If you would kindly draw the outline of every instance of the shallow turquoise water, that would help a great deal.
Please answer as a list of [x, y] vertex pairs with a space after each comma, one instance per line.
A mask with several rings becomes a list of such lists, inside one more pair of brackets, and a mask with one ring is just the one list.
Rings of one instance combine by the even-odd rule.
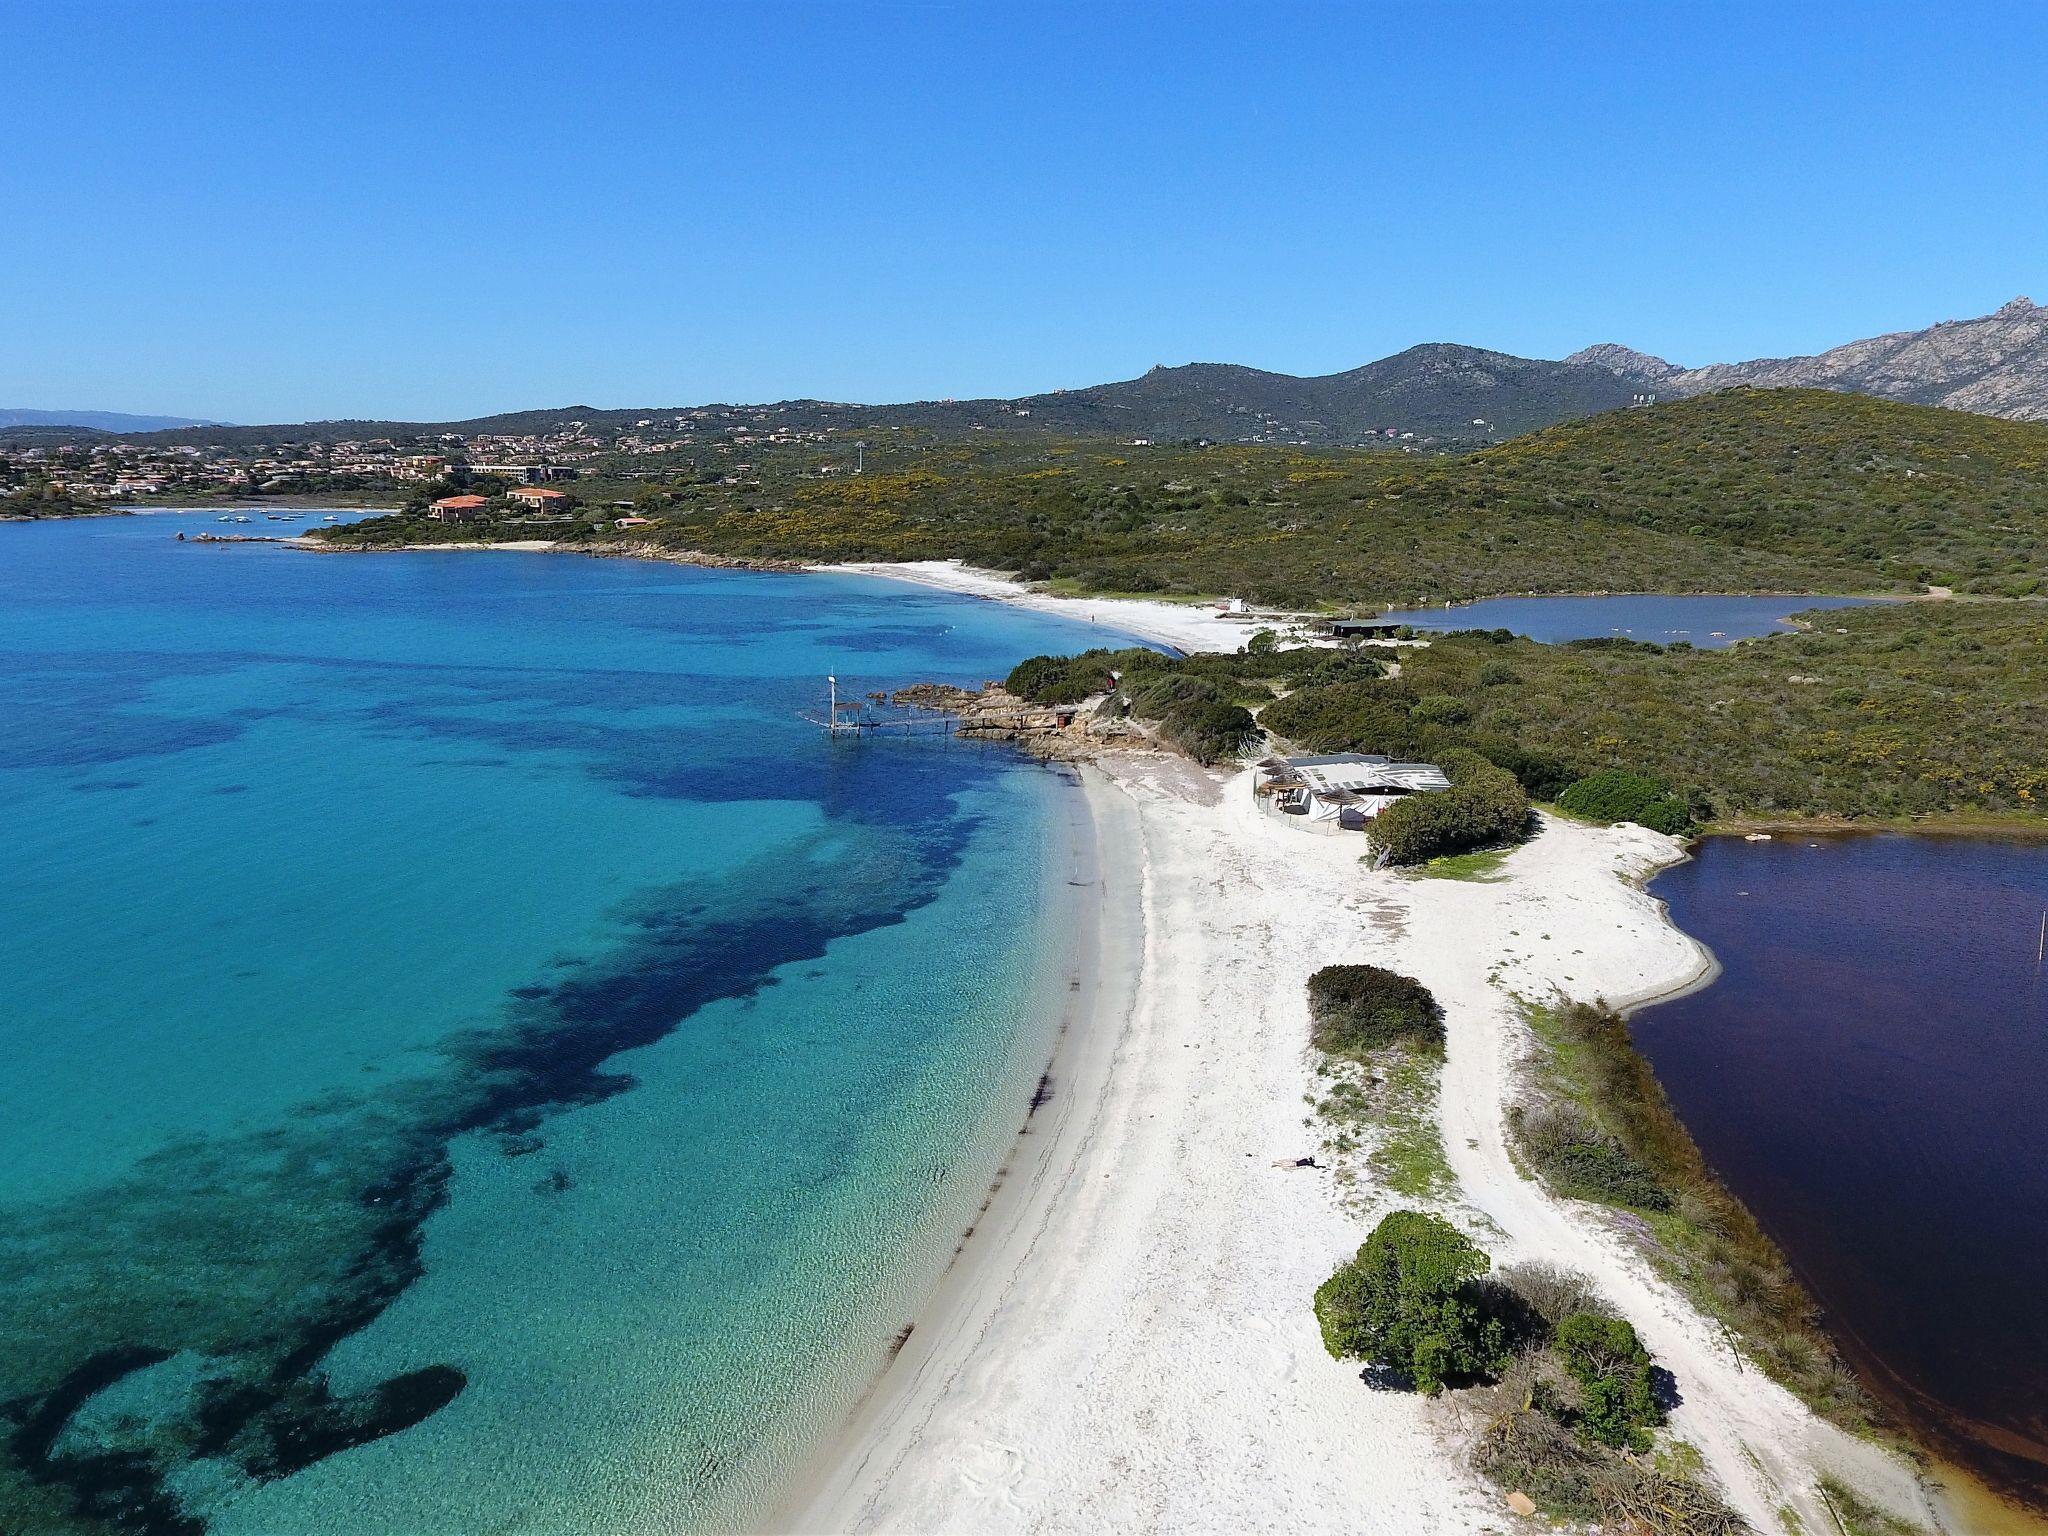
[[12, 1421], [0, 1522], [82, 1518], [133, 1530], [590, 1531], [719, 1527], [752, 1509], [788, 1457], [833, 1420], [943, 1262], [994, 1171], [1046, 1050], [1071, 903], [1061, 901], [1068, 791], [1007, 753], [936, 742], [833, 744], [795, 716], [833, 670], [851, 690], [999, 675], [1024, 654], [1101, 643], [1093, 627], [863, 578], [767, 576], [504, 552], [346, 556], [176, 545], [171, 533], [211, 520], [153, 517], [0, 527], [0, 769], [10, 880], [0, 883], [0, 948], [10, 1003], [0, 1018], [0, 1396]]

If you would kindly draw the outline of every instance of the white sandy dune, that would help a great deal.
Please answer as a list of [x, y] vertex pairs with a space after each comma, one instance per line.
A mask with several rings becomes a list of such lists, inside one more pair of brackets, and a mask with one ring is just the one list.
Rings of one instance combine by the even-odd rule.
[[950, 1287], [779, 1524], [807, 1530], [1024, 1532], [1189, 1531], [1475, 1532], [1523, 1527], [1462, 1465], [1457, 1404], [1374, 1390], [1322, 1350], [1309, 1304], [1314, 1289], [1377, 1219], [1344, 1211], [1328, 1172], [1274, 1168], [1275, 1158], [1314, 1152], [1304, 979], [1323, 963], [1369, 960], [1420, 977], [1446, 1005], [1450, 1041], [1442, 1104], [1446, 1146], [1462, 1190], [1452, 1209], [1500, 1263], [1542, 1259], [1584, 1271], [1636, 1325], [1684, 1395], [1671, 1428], [1698, 1447], [1729, 1498], [1760, 1531], [1780, 1531], [1779, 1508], [1795, 1509], [1809, 1532], [1834, 1530], [1814, 1491], [1817, 1466], [1936, 1527], [1935, 1511], [1905, 1465], [1826, 1426], [1754, 1371], [1590, 1209], [1557, 1203], [1516, 1173], [1503, 1142], [1503, 1097], [1523, 1035], [1508, 992], [1619, 1000], [1671, 988], [1697, 972], [1703, 956], [1628, 878], [1673, 858], [1676, 844], [1644, 829], [1552, 824], [1489, 885], [1367, 871], [1361, 838], [1316, 836], [1253, 809], [1245, 778], [1226, 781], [1166, 758], [1129, 758], [1088, 771], [1110, 904], [1137, 900], [1136, 988], [1101, 987], [1106, 1013], [1057, 1069], [1058, 1124], [1033, 1152], [1015, 1205], [971, 1244]]

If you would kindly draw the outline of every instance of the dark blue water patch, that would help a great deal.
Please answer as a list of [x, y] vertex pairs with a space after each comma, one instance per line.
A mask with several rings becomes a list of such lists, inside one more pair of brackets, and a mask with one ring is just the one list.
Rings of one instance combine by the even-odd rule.
[[1705, 841], [1694, 861], [1660, 875], [1653, 887], [1682, 927], [1712, 947], [1725, 970], [1709, 989], [1637, 1014], [1633, 1033], [1714, 1167], [1781, 1245], [1858, 1371], [1945, 1455], [2037, 1503], [2048, 1503], [2048, 1314], [2039, 1306], [2039, 1257], [2048, 1251], [2048, 1121], [2038, 1102], [2048, 1075], [2048, 978], [2037, 958], [2048, 895], [2048, 846], [2031, 842], [1879, 836]]
[[[92, 768], [144, 758], [167, 756], [236, 739], [243, 723], [220, 716], [191, 717], [166, 713], [152, 706], [152, 689], [174, 670], [161, 658], [144, 655], [116, 658], [71, 656], [60, 652], [10, 655], [8, 668], [0, 670], [0, 716], [9, 726], [0, 736], [0, 770], [31, 768]], [[207, 664], [197, 670], [229, 670]]]
[[[18, 1367], [20, 1341], [34, 1335], [33, 1375], [0, 1410], [15, 1428], [9, 1443], [15, 1471], [64, 1501], [77, 1517], [156, 1536], [188, 1536], [200, 1527], [168, 1492], [168, 1477], [189, 1458], [222, 1459], [257, 1481], [287, 1476], [325, 1457], [417, 1424], [462, 1390], [460, 1365], [437, 1362], [337, 1397], [320, 1368], [332, 1347], [373, 1320], [421, 1275], [421, 1229], [447, 1197], [451, 1142], [476, 1131], [498, 1136], [513, 1155], [537, 1150], [536, 1129], [553, 1113], [625, 1092], [634, 1080], [607, 1065], [615, 1055], [659, 1041], [712, 1002], [757, 994], [783, 965], [819, 960], [834, 939], [900, 923], [942, 889], [974, 828], [971, 817], [933, 817], [928, 803], [915, 815], [870, 814], [858, 865], [779, 856], [722, 878], [713, 902], [695, 884], [642, 892], [617, 911], [618, 945], [512, 991], [498, 1024], [447, 1041], [448, 1072], [434, 1084], [363, 1096], [335, 1092], [285, 1123], [250, 1135], [171, 1147], [144, 1160], [130, 1179], [60, 1208], [13, 1212], [0, 1239], [0, 1335]], [[119, 1443], [66, 1447], [63, 1431], [98, 1390], [186, 1350], [207, 1356], [213, 1371], [189, 1405]], [[1007, 767], [994, 758], [955, 757], [945, 764], [954, 790]], [[873, 778], [869, 799], [922, 794], [935, 786]], [[76, 1281], [113, 1272], [131, 1277], [118, 1292]], [[235, 1236], [261, 1210], [263, 1243]]]
[[217, 717], [192, 719], [130, 713], [86, 717], [54, 712], [39, 720], [20, 722], [0, 743], [0, 769], [48, 768], [75, 769], [102, 767], [144, 758], [168, 756], [220, 744], [237, 738], [242, 727]]
[[74, 782], [70, 787], [74, 793], [94, 793], [132, 790], [143, 787], [143, 780], [122, 779], [120, 780], [83, 780]]

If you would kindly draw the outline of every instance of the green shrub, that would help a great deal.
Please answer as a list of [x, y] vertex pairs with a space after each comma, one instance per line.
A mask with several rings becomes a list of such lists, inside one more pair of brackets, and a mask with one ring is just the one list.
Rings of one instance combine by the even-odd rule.
[[1434, 1396], [1449, 1381], [1479, 1379], [1499, 1369], [1508, 1358], [1502, 1324], [1485, 1309], [1473, 1282], [1490, 1268], [1490, 1258], [1447, 1222], [1419, 1212], [1399, 1210], [1383, 1218], [1353, 1259], [1336, 1271], [1316, 1292], [1314, 1306], [1325, 1346], [1334, 1358], [1357, 1358], [1409, 1378], [1420, 1391]]
[[1444, 1039], [1443, 1010], [1431, 992], [1415, 979], [1369, 964], [1343, 964], [1324, 967], [1309, 976], [1308, 985], [1313, 1045], [1327, 1053], [1357, 1057], [1402, 1040], [1419, 1041], [1434, 1050], [1441, 1050]]
[[1404, 758], [1419, 753], [1425, 727], [1412, 716], [1417, 700], [1413, 691], [1398, 683], [1351, 680], [1304, 688], [1270, 706], [1262, 716], [1268, 728], [1316, 752], [1367, 750]]
[[1204, 765], [1241, 756], [1263, 737], [1253, 716], [1241, 706], [1212, 696], [1185, 700], [1170, 707], [1160, 719], [1161, 734], [1174, 745]]
[[1389, 807], [1373, 820], [1368, 832], [1371, 845], [1384, 863], [1398, 865], [1419, 863], [1435, 857], [1507, 841], [1522, 834], [1529, 820], [1528, 798], [1513, 774], [1471, 751], [1460, 749], [1442, 754], [1440, 763], [1452, 785], [1448, 791], [1410, 795]]
[[1523, 748], [1510, 741], [1486, 740], [1475, 744], [1475, 748], [1498, 766], [1513, 774], [1530, 799], [1553, 801], [1579, 777], [1578, 771], [1570, 764], [1559, 758]]
[[1411, 709], [1411, 716], [1421, 724], [1448, 726], [1462, 724], [1470, 718], [1471, 708], [1462, 700], [1450, 694], [1437, 693], [1422, 696]]
[[1662, 1212], [1671, 1208], [1671, 1196], [1651, 1171], [1619, 1142], [1569, 1107], [1553, 1106], [1514, 1115], [1521, 1147], [1545, 1179], [1564, 1195]]
[[1557, 801], [1560, 808], [1575, 815], [1610, 823], [1630, 820], [1655, 831], [1677, 835], [1691, 828], [1693, 819], [1688, 805], [1659, 779], [1612, 768], [1581, 778], [1562, 792]]
[[1027, 659], [1012, 669], [1005, 681], [1006, 690], [1031, 702], [1046, 705], [1076, 703], [1111, 688], [1111, 672], [1126, 672], [1165, 660], [1156, 653], [1138, 648], [1115, 651], [1096, 649], [1072, 657], [1038, 656]]
[[1665, 1421], [1653, 1387], [1651, 1358], [1628, 1321], [1592, 1312], [1577, 1312], [1564, 1317], [1555, 1330], [1554, 1347], [1579, 1390], [1579, 1403], [1569, 1419], [1573, 1427], [1598, 1442], [1617, 1449], [1647, 1450], [1651, 1444], [1649, 1429]]

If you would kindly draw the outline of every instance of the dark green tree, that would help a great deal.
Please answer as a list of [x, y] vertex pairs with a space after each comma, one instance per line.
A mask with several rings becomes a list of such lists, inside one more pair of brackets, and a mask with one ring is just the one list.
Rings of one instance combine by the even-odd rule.
[[1481, 1378], [1499, 1369], [1508, 1356], [1503, 1325], [1484, 1308], [1474, 1282], [1490, 1268], [1490, 1258], [1447, 1222], [1417, 1211], [1396, 1211], [1382, 1220], [1355, 1256], [1317, 1289], [1314, 1305], [1325, 1346], [1334, 1358], [1355, 1358], [1409, 1376], [1418, 1390], [1434, 1396], [1449, 1380]]

